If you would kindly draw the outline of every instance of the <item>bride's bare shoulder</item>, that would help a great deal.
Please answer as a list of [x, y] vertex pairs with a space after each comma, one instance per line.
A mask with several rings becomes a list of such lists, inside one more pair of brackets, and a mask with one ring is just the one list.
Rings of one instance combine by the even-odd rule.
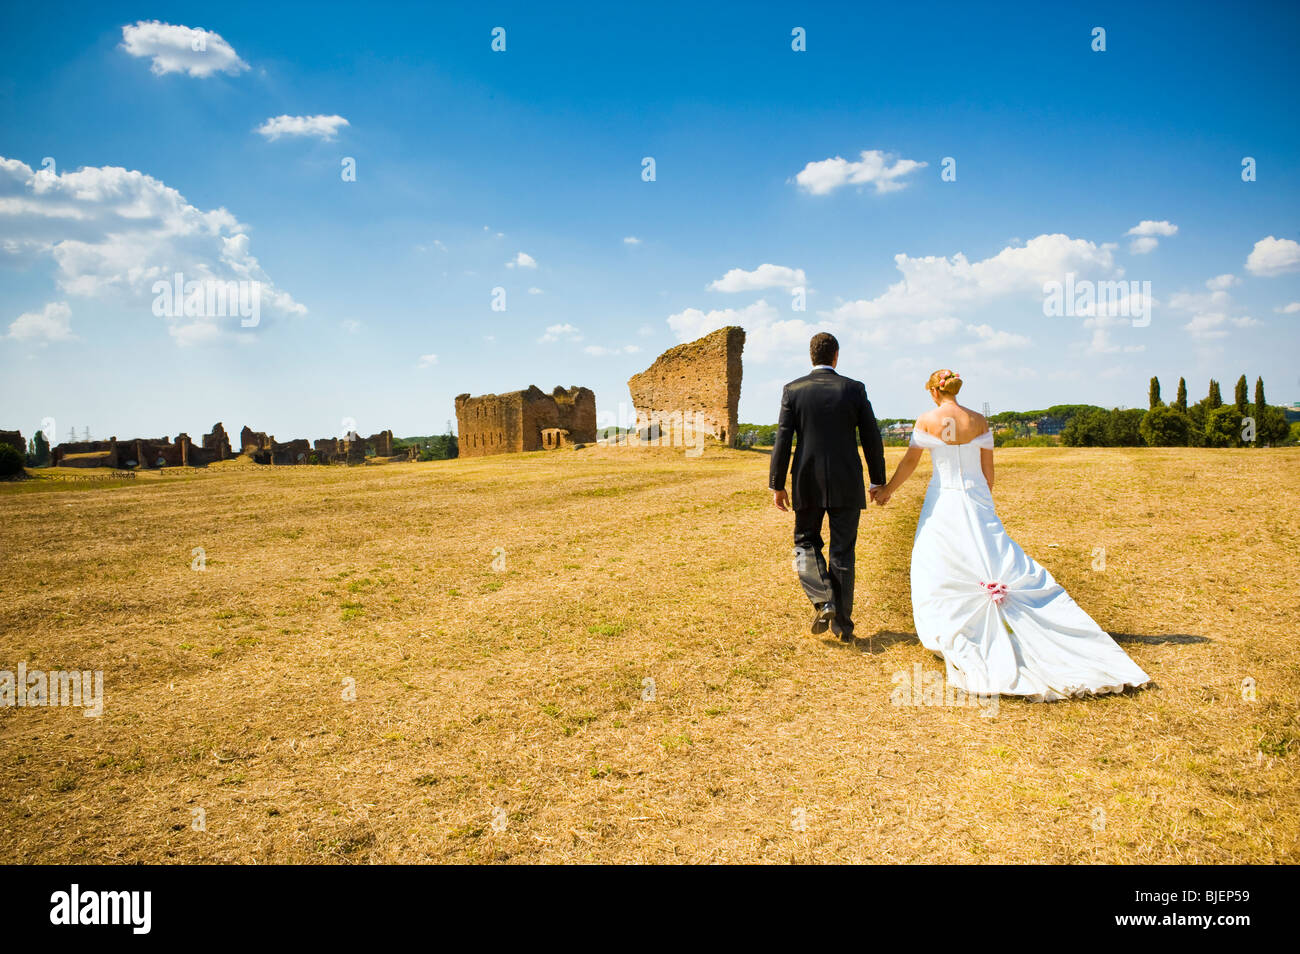
[[928, 433], [934, 433], [938, 427], [938, 421], [937, 408], [919, 414], [914, 424], [915, 428]]

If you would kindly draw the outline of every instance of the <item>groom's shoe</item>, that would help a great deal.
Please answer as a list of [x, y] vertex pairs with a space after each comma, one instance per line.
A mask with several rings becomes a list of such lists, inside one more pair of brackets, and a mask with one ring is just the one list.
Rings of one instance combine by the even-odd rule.
[[847, 643], [853, 642], [854, 638], [853, 629], [845, 630], [838, 619], [831, 620], [831, 630], [839, 639]]
[[811, 626], [811, 632], [816, 635], [824, 633], [835, 618], [836, 610], [833, 602], [828, 601], [822, 604], [817, 608], [817, 612]]

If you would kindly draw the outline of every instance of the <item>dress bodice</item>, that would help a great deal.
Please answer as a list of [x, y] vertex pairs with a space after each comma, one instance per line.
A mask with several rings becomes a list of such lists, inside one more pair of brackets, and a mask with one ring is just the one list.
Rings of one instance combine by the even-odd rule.
[[981, 449], [994, 447], [992, 431], [987, 431], [965, 444], [948, 444], [938, 437], [919, 429], [913, 429], [910, 445], [930, 450], [932, 465], [931, 489], [973, 491], [989, 494], [988, 488], [981, 465]]

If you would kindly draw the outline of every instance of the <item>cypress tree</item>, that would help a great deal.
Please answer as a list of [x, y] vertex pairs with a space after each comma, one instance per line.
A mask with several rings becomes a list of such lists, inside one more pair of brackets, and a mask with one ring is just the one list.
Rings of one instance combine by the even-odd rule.
[[1182, 412], [1186, 413], [1187, 409], [1187, 392], [1185, 379], [1180, 377], [1178, 385], [1177, 394], [1175, 404]]
[[1246, 375], [1242, 374], [1235, 385], [1234, 401], [1237, 411], [1242, 414], [1246, 414], [1248, 407], [1248, 387]]
[[1153, 376], [1150, 380], [1149, 387], [1149, 408], [1152, 410], [1162, 405], [1160, 394], [1160, 384], [1157, 376]]
[[1215, 379], [1210, 379], [1209, 391], [1207, 399], [1207, 409], [1210, 410], [1220, 408], [1223, 404], [1219, 383]]

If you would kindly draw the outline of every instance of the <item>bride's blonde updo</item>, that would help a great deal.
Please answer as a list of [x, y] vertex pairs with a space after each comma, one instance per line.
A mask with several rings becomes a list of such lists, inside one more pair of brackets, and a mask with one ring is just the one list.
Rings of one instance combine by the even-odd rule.
[[949, 369], [940, 369], [931, 374], [926, 385], [926, 390], [938, 390], [943, 394], [954, 398], [960, 390], [963, 383], [958, 373]]

